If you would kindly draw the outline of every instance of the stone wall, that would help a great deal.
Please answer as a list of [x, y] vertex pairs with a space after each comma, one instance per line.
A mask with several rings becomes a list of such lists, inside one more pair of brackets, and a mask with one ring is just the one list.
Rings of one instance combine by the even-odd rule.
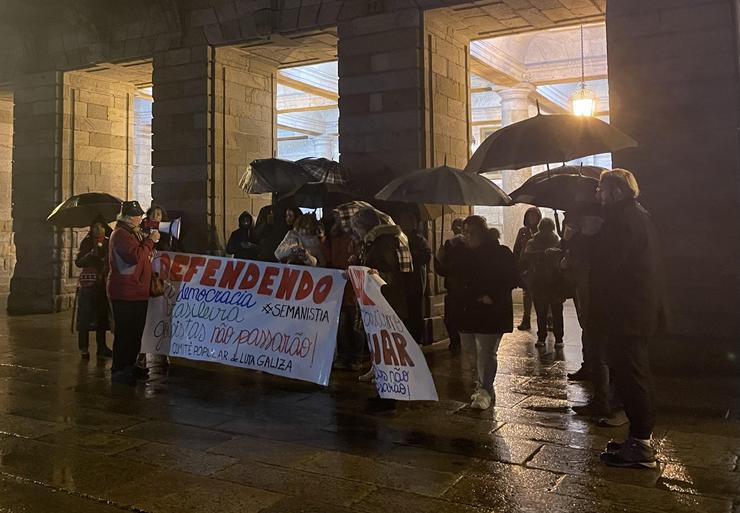
[[153, 201], [183, 214], [183, 243], [188, 251], [218, 253], [222, 251], [229, 233], [235, 227], [238, 214], [246, 209], [255, 213], [267, 202], [265, 198], [248, 198], [238, 187], [238, 181], [252, 159], [273, 156], [275, 136], [275, 69], [249, 57], [246, 53], [233, 49], [217, 49], [207, 46], [196, 46], [157, 54], [154, 59], [153, 152]]
[[11, 198], [12, 182], [11, 178], [12, 162], [13, 130], [13, 99], [11, 94], [0, 94], [0, 308], [4, 308], [10, 288], [10, 281], [15, 263], [15, 247], [13, 239], [11, 208]]
[[608, 4], [607, 21], [611, 123], [637, 139], [639, 148], [614, 153], [614, 166], [628, 168], [635, 172], [642, 190], [641, 201], [652, 214], [661, 242], [666, 280], [666, 300], [669, 317], [669, 336], [657, 340], [654, 352], [656, 362], [673, 370], [709, 368], [738, 368], [738, 337], [740, 321], [737, 311], [740, 300], [740, 215], [738, 119], [740, 80], [738, 76], [737, 20], [733, 2], [718, 0], [673, 2], [665, 0], [624, 0]]
[[13, 218], [18, 262], [12, 280], [8, 308], [13, 313], [47, 312], [70, 308], [79, 274], [73, 262], [79, 243], [86, 233], [86, 229], [55, 229], [44, 220], [57, 204], [72, 195], [88, 192], [107, 192], [124, 199], [130, 192], [132, 144], [131, 101], [134, 90], [131, 85], [99, 79], [88, 73], [49, 73], [25, 76], [15, 91], [13, 186]]
[[12, 192], [12, 214], [17, 260], [12, 279], [8, 301], [8, 311], [12, 313], [37, 313], [55, 311], [63, 306], [63, 298], [60, 292], [62, 263], [59, 248], [70, 245], [62, 232], [53, 228], [44, 221], [47, 215], [69, 190], [62, 174], [62, 138], [64, 122], [62, 111], [64, 98], [63, 75], [58, 72], [23, 75], [15, 84], [14, 101]]
[[216, 213], [216, 224], [221, 240], [226, 241], [231, 231], [237, 228], [237, 219], [241, 212], [247, 210], [256, 218], [260, 208], [271, 203], [270, 195], [246, 195], [237, 184], [251, 162], [258, 158], [268, 158], [274, 155], [276, 148], [276, 68], [249, 56], [245, 52], [229, 48], [220, 48], [216, 50], [215, 89], [215, 163], [216, 191], [219, 207]]

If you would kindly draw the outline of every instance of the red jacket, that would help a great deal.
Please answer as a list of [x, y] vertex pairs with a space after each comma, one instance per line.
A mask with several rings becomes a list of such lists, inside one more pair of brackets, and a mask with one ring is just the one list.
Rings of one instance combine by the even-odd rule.
[[139, 232], [129, 225], [119, 221], [110, 238], [109, 249], [109, 263], [110, 271], [107, 286], [108, 297], [112, 300], [120, 300], [135, 301], [148, 300], [150, 293], [150, 285], [152, 274], [151, 260], [154, 253], [154, 242], [149, 238], [142, 240]]

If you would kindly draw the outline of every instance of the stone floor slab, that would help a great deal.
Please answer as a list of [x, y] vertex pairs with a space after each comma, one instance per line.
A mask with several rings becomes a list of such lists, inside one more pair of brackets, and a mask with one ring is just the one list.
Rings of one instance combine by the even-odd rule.
[[443, 493], [459, 478], [459, 474], [411, 467], [395, 463], [378, 461], [368, 458], [333, 452], [329, 452], [315, 456], [299, 463], [296, 468], [320, 474], [325, 474], [368, 483], [383, 487], [410, 491], [422, 495], [433, 496], [439, 496]]

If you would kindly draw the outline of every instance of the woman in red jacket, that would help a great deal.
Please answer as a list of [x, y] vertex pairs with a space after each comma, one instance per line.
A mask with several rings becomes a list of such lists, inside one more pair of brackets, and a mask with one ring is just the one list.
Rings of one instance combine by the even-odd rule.
[[113, 358], [111, 378], [114, 382], [133, 384], [137, 379], [146, 375], [146, 369], [134, 366], [140, 350], [141, 340], [145, 326], [152, 273], [151, 261], [155, 251], [154, 247], [160, 238], [158, 230], [151, 230], [147, 238], [141, 233], [140, 226], [144, 212], [137, 201], [127, 201], [122, 203], [121, 214], [110, 239], [109, 248], [109, 262], [110, 272], [107, 287], [108, 296], [111, 301], [115, 325], [114, 329]]

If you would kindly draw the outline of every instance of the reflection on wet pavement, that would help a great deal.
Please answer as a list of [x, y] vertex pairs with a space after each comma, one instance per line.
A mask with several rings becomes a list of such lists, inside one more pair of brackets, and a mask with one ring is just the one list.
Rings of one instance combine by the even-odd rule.
[[106, 362], [79, 359], [67, 314], [10, 318], [0, 316], [0, 512], [181, 512], [354, 513], [383, 511], [472, 513], [493, 512], [646, 512], [740, 513], [740, 381], [723, 378], [692, 379], [662, 378], [657, 380], [660, 414], [655, 439], [661, 465], [657, 471], [611, 469], [600, 464], [598, 454], [609, 439], [624, 437], [625, 428], [600, 428], [573, 413], [569, 405], [586, 403], [590, 392], [585, 384], [568, 382], [565, 376], [581, 363], [575, 318], [569, 310], [565, 351], [557, 355], [551, 346], [537, 351], [529, 333], [508, 334], [501, 345], [496, 407], [480, 413], [465, 406], [472, 384], [470, 372], [441, 345], [426, 349], [440, 397], [440, 402], [400, 404], [395, 412], [370, 415], [363, 408], [374, 391], [350, 373], [335, 372], [328, 388], [239, 369], [175, 360], [168, 375], [156, 374], [135, 388], [110, 386]]

